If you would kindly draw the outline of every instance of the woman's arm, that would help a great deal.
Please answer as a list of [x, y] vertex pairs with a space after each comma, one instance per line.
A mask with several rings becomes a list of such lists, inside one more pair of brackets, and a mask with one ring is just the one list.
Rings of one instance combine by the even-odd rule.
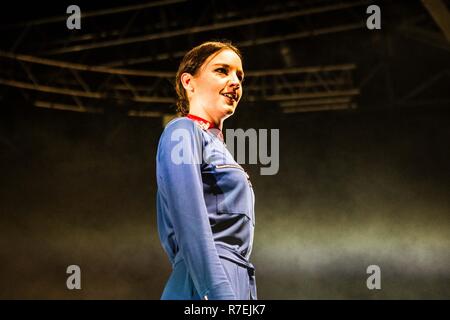
[[197, 159], [201, 160], [202, 150], [201, 134], [196, 127], [195, 123], [187, 119], [180, 119], [171, 124], [165, 129], [159, 145], [157, 163], [157, 174], [160, 188], [167, 200], [168, 210], [180, 251], [184, 259], [190, 275], [199, 294], [202, 298], [215, 299], [236, 299], [235, 295], [221, 263], [214, 242], [203, 193], [203, 186], [199, 161], [191, 161]]

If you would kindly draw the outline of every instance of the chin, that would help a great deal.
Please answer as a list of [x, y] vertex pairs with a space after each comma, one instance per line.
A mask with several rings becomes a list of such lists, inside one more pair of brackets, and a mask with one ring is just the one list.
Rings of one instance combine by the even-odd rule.
[[236, 108], [233, 104], [233, 106], [227, 105], [225, 106], [226, 114], [228, 115], [232, 115], [234, 112]]

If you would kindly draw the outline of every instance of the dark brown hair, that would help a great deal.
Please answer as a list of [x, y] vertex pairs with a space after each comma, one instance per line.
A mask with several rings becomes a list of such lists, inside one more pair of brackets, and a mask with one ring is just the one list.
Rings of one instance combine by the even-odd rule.
[[197, 46], [186, 53], [181, 62], [178, 69], [175, 80], [175, 88], [177, 95], [177, 111], [182, 116], [189, 114], [189, 103], [187, 94], [181, 82], [181, 75], [184, 73], [188, 73], [195, 76], [198, 71], [205, 61], [213, 54], [224, 49], [228, 49], [233, 51], [242, 59], [242, 55], [238, 48], [233, 45], [228, 41], [210, 41]]

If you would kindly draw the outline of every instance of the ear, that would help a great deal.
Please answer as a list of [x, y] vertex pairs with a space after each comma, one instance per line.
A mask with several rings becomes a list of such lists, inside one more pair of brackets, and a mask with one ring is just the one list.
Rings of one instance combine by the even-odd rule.
[[190, 73], [183, 73], [180, 78], [182, 85], [187, 92], [193, 92], [194, 90], [193, 82], [194, 78], [193, 77]]

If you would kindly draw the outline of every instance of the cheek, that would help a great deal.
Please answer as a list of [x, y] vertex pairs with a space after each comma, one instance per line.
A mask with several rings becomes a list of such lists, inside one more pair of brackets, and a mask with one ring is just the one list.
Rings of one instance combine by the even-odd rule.
[[213, 78], [204, 78], [203, 80], [202, 78], [202, 83], [198, 88], [198, 92], [205, 96], [211, 97], [218, 96], [221, 90], [223, 89], [224, 85], [215, 79]]

